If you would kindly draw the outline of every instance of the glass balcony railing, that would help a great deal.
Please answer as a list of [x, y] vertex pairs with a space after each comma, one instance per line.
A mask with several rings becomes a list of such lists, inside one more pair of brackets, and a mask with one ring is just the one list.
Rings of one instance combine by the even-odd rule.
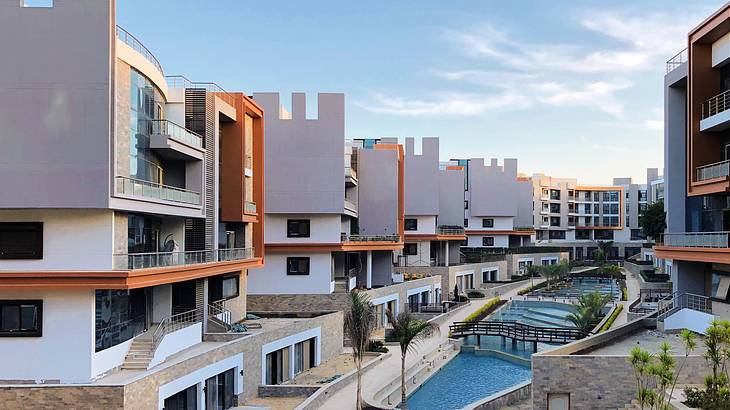
[[669, 73], [680, 66], [687, 61], [687, 55], [688, 57], [687, 49], [685, 48], [666, 62], [666, 73]]
[[202, 136], [182, 126], [167, 120], [150, 120], [151, 134], [167, 135], [185, 144], [198, 148], [202, 148]]
[[464, 235], [465, 231], [463, 227], [455, 226], [438, 226], [437, 229], [437, 234], [442, 235]]
[[257, 211], [257, 207], [255, 202], [245, 201], [244, 204], [244, 213], [251, 214], [255, 214]]
[[149, 61], [159, 69], [160, 73], [164, 73], [161, 65], [154, 55], [135, 37], [120, 26], [116, 26], [116, 37], [121, 41], [145, 57]]
[[728, 176], [730, 176], [730, 160], [729, 160], [719, 162], [697, 167], [697, 181], [701, 181]]
[[211, 93], [220, 98], [231, 106], [235, 106], [235, 97], [220, 86], [213, 82], [195, 82], [190, 80], [186, 77], [181, 75], [176, 75], [172, 76], [166, 76], [165, 78], [170, 88], [200, 89]]
[[718, 232], [694, 232], [672, 233], [665, 233], [662, 237], [662, 242], [664, 246], [685, 247], [714, 248], [728, 248], [728, 241], [730, 234], [730, 232], [724, 231]]
[[135, 179], [121, 176], [116, 176], [116, 192], [121, 194], [156, 199], [195, 205], [201, 205], [201, 193], [152, 182]]
[[254, 252], [253, 248], [231, 248], [229, 249], [207, 250], [180, 252], [160, 252], [119, 254], [113, 255], [113, 268], [119, 270], [156, 268], [218, 262], [254, 259]]
[[341, 236], [341, 242], [400, 242], [400, 235], [350, 235], [342, 233]]

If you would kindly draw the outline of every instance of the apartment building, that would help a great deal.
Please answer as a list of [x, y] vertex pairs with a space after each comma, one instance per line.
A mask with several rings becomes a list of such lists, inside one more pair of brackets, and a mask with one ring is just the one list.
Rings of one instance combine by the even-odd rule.
[[466, 238], [464, 233], [462, 204], [463, 168], [459, 166], [450, 166], [440, 169], [439, 164], [439, 138], [421, 138], [421, 154], [416, 154], [414, 150], [414, 138], [405, 138], [405, 244], [402, 252], [397, 252], [398, 264], [402, 266], [449, 266], [460, 262], [459, 247]]
[[530, 237], [534, 232], [532, 218], [532, 189], [530, 181], [517, 173], [517, 159], [504, 159], [501, 166], [494, 157], [486, 166], [484, 158], [473, 158], [471, 159], [454, 159], [443, 164], [444, 168], [459, 166], [464, 168], [464, 226], [467, 238], [463, 246], [474, 248], [506, 248], [523, 246], [530, 243]]
[[692, 320], [703, 325], [713, 314], [725, 317], [730, 313], [728, 285], [730, 285], [730, 247], [727, 240], [730, 226], [730, 135], [727, 130], [730, 123], [730, 114], [725, 103], [730, 87], [728, 64], [730, 57], [730, 5], [726, 4], [688, 34], [688, 48], [668, 61], [664, 84], [665, 106], [665, 181], [664, 202], [667, 215], [667, 227], [662, 242], [654, 247], [654, 255], [662, 260], [665, 273], [670, 274], [674, 290], [681, 298], [695, 300]]
[[5, 55], [0, 86], [1, 123], [7, 149], [0, 150], [0, 308], [0, 381], [3, 385], [0, 401], [44, 400], [72, 407], [107, 404], [109, 408], [160, 408], [195, 403], [198, 407], [228, 408], [244, 398], [256, 395], [257, 386], [293, 376], [273, 374], [282, 360], [275, 352], [291, 348], [291, 359], [300, 362], [294, 345], [305, 342], [316, 352], [298, 371], [341, 351], [341, 316], [301, 321], [284, 330], [230, 333], [231, 325], [246, 318], [246, 284], [252, 269], [264, 265], [264, 112], [258, 104], [241, 92], [227, 92], [213, 83], [194, 82], [180, 76], [166, 76], [154, 54], [134, 36], [116, 25], [114, 1], [54, 1], [47, 7], [26, 7], [24, 2], [0, 3], [0, 44]]
[[380, 313], [381, 325], [385, 323], [385, 310], [399, 311], [407, 299], [417, 293], [420, 299], [436, 300], [435, 280], [424, 280], [420, 289], [410, 289], [418, 283], [398, 284], [393, 275], [394, 252], [403, 250], [405, 199], [405, 163], [403, 145], [379, 139], [346, 141], [345, 136], [345, 94], [318, 94], [317, 119], [306, 118], [305, 94], [292, 94], [291, 112], [282, 108], [279, 93], [254, 93], [254, 100], [268, 112], [280, 113], [266, 118], [266, 225], [265, 242], [267, 260], [261, 276], [249, 277], [248, 306], [253, 311], [296, 311], [341, 310], [346, 306], [347, 291], [365, 290]]

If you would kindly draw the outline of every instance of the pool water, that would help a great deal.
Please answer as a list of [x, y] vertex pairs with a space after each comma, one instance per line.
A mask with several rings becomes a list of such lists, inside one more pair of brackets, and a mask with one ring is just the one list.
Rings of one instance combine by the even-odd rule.
[[605, 295], [611, 295], [616, 300], [620, 300], [621, 296], [620, 286], [616, 280], [589, 278], [572, 279], [570, 286], [565, 288], [548, 290], [544, 288], [531, 292], [530, 295], [537, 296], [543, 296], [561, 298], [577, 298], [586, 293], [598, 292]]
[[411, 410], [440, 410], [459, 409], [471, 403], [530, 379], [531, 375], [530, 367], [512, 363], [495, 357], [487, 356], [479, 356], [472, 353], [461, 352], [430, 379], [408, 399], [408, 405]]
[[553, 302], [527, 301], [522, 301], [516, 300], [510, 302], [486, 320], [514, 321], [528, 325], [540, 327], [574, 327], [573, 323], [567, 319], [568, 315], [576, 310], [572, 305]]

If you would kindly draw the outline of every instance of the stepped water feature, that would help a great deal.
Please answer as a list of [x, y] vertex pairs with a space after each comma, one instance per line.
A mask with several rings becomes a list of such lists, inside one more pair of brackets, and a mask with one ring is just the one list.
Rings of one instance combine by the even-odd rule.
[[529, 296], [538, 296], [556, 298], [577, 298], [586, 293], [598, 292], [605, 295], [611, 295], [614, 300], [621, 300], [621, 289], [618, 281], [611, 279], [587, 278], [576, 278], [571, 280], [567, 286], [563, 284], [553, 288], [548, 289], [546, 288], [540, 289], [530, 292]]

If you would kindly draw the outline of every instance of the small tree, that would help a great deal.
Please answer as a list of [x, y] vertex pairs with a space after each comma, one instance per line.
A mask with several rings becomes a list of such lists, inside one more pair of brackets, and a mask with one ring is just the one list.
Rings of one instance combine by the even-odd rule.
[[669, 400], [671, 400], [675, 388], [680, 374], [684, 367], [690, 354], [696, 349], [697, 344], [695, 340], [695, 334], [691, 331], [685, 328], [680, 334], [684, 345], [685, 351], [685, 355], [683, 360], [681, 364], [674, 377], [674, 378], [669, 396]]
[[401, 351], [401, 403], [399, 407], [402, 409], [407, 409], [406, 391], [405, 382], [405, 365], [407, 352], [415, 349], [420, 342], [430, 337], [440, 329], [436, 324], [411, 317], [410, 313], [406, 311], [402, 312], [396, 316], [388, 309], [386, 313], [389, 321], [393, 327], [392, 336], [399, 343]]
[[653, 391], [647, 387], [649, 382], [648, 377], [650, 364], [652, 357], [650, 353], [641, 349], [640, 347], [634, 347], [630, 352], [628, 360], [632, 365], [637, 383], [637, 398], [640, 403], [640, 407], [643, 409], [647, 399], [651, 400], [650, 396]]
[[652, 204], [648, 205], [639, 217], [639, 225], [647, 236], [655, 240], [666, 230], [666, 213], [664, 209], [663, 201], [659, 201]]
[[368, 298], [365, 294], [357, 292], [352, 292], [348, 294], [348, 308], [344, 313], [344, 332], [351, 341], [353, 352], [353, 357], [357, 370], [357, 382], [356, 405], [358, 410], [363, 409], [362, 400], [362, 362], [365, 352], [367, 351], [371, 336], [376, 326], [376, 318], [374, 306], [370, 302]]

